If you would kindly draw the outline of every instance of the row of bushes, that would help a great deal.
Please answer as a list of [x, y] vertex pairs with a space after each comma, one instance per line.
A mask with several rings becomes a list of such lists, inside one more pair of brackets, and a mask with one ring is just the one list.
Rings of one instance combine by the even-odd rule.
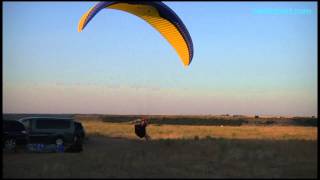
[[[149, 118], [151, 123], [157, 125], [169, 124], [170, 125], [214, 125], [221, 126], [219, 125], [234, 126], [239, 126], [247, 124], [254, 125], [286, 125], [309, 126], [317, 126], [317, 118], [313, 117], [298, 117], [281, 119], [281, 118], [277, 119], [273, 118], [261, 118], [257, 116], [253, 118], [239, 117], [235, 118], [235, 117], [226, 118], [220, 117], [211, 117], [205, 116], [201, 117], [201, 116], [196, 117], [180, 116], [150, 116]], [[101, 116], [102, 120], [106, 122], [112, 122], [116, 123], [123, 122], [129, 122], [142, 117], [140, 116], [111, 116]]]
[[317, 120], [318, 122], [318, 118], [312, 117], [311, 118], [305, 117], [296, 117], [292, 118], [292, 120], [294, 125], [307, 126], [316, 126], [318, 125]]
[[[241, 116], [225, 117], [227, 116], [148, 116], [152, 124], [160, 125], [164, 124], [177, 125], [213, 125], [240, 126], [245, 124], [256, 125], [285, 125], [308, 126], [318, 126], [317, 120], [318, 122], [318, 117], [304, 117], [282, 118], [261, 118], [257, 115], [253, 118]], [[69, 117], [73, 116], [77, 119], [92, 119], [93, 116], [95, 119], [99, 119], [106, 122], [120, 123], [125, 122], [129, 122], [142, 117], [138, 115], [87, 115], [83, 117], [85, 115], [60, 114], [62, 115], [40, 114], [42, 115], [34, 114], [3, 114], [3, 119], [16, 120], [23, 117], [38, 116], [54, 116]]]

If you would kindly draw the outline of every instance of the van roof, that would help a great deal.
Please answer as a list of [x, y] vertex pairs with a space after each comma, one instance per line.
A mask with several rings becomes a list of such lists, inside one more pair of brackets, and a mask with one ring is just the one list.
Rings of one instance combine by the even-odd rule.
[[32, 119], [53, 119], [57, 120], [58, 119], [68, 120], [72, 120], [75, 118], [69, 118], [55, 117], [23, 117], [25, 118], [20, 118], [18, 121], [22, 122], [23, 120]]

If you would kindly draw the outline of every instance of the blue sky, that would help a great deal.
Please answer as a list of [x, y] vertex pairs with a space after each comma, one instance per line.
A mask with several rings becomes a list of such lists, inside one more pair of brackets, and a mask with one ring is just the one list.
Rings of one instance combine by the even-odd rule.
[[[128, 114], [241, 114], [317, 116], [317, 2], [165, 2], [182, 20], [188, 29], [194, 43], [194, 56], [190, 66], [185, 68], [174, 50], [160, 34], [144, 21], [132, 15], [120, 11], [108, 9], [100, 11], [81, 33], [76, 31], [81, 15], [98, 2], [3, 2], [3, 104], [5, 113], [93, 113]], [[280, 9], [309, 10], [307, 14], [291, 13], [256, 13], [262, 9], [275, 10]]]

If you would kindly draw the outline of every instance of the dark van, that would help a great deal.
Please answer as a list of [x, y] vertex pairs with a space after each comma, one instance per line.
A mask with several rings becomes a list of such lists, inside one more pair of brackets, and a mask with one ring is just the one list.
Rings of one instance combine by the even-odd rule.
[[65, 118], [43, 117], [30, 117], [28, 118], [23, 118], [19, 120], [19, 121], [23, 123], [26, 128], [27, 132], [29, 135], [29, 143], [31, 144], [35, 144], [39, 143], [44, 144], [56, 144], [58, 145], [63, 144], [66, 148], [70, 146], [74, 143], [75, 139], [75, 138], [74, 134], [75, 130], [74, 120], [71, 118]]

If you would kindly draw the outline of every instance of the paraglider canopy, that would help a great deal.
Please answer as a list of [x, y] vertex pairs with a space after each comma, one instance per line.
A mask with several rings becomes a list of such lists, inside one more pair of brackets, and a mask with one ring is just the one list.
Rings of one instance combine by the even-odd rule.
[[137, 16], [144, 20], [161, 33], [164, 38], [171, 44], [178, 54], [182, 61], [185, 66], [189, 66], [192, 60], [193, 56], [193, 45], [192, 40], [188, 31], [184, 24], [174, 11], [167, 6], [161, 2], [120, 2], [101, 2], [97, 4], [93, 7], [88, 10], [80, 19], [78, 27], [78, 31], [81, 32], [97, 13], [104, 8], [108, 8], [113, 9], [124, 11]]

